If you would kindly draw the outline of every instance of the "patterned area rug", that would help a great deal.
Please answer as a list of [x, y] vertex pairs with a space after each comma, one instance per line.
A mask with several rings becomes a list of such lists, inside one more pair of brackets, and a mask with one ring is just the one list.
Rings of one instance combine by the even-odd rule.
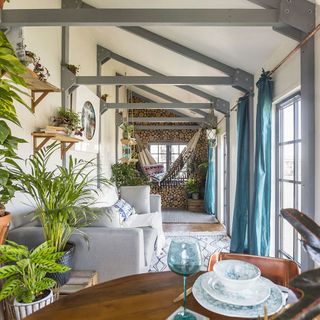
[[162, 217], [163, 223], [192, 223], [205, 224], [218, 223], [218, 222], [215, 216], [206, 214], [204, 213], [196, 213], [181, 209], [163, 209], [162, 212]]
[[200, 244], [201, 249], [204, 263], [203, 264], [203, 270], [207, 269], [209, 259], [212, 254], [216, 252], [229, 252], [230, 246], [230, 239], [224, 231], [217, 231], [215, 232], [169, 232], [165, 233], [166, 239], [166, 243], [164, 248], [159, 255], [154, 254], [151, 262], [151, 266], [148, 272], [159, 272], [170, 271], [167, 265], [167, 256], [169, 247], [171, 240], [177, 237], [191, 236], [197, 238]]

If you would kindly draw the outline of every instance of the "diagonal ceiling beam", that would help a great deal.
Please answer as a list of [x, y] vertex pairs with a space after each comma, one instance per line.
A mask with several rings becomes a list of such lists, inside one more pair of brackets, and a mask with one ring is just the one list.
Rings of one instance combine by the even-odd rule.
[[[159, 91], [154, 89], [147, 86], [141, 85], [135, 86], [137, 88], [139, 88], [139, 89], [149, 93], [162, 99], [166, 100], [170, 102], [176, 102], [178, 103], [183, 102], [183, 101], [176, 99]], [[203, 116], [207, 116], [208, 114], [207, 112], [200, 110], [192, 110], [192, 112], [197, 113]], [[179, 111], [178, 113], [181, 115], [181, 114]], [[171, 112], [173, 112], [172, 110]], [[182, 115], [184, 115], [183, 113]]]
[[120, 29], [127, 31], [131, 33], [149, 41], [172, 51], [181, 55], [209, 66], [222, 72], [230, 76], [233, 76], [235, 72], [235, 68], [209, 57], [202, 54], [196, 51], [186, 47], [168, 39], [150, 31], [140, 27], [120, 27]]
[[[138, 63], [134, 61], [117, 54], [103, 47], [98, 45], [97, 49], [100, 53], [101, 57], [105, 57], [105, 59], [109, 57], [117, 61], [135, 69], [147, 74], [155, 76], [158, 75], [165, 75]], [[211, 102], [216, 110], [224, 114], [228, 114], [230, 111], [230, 103], [224, 99], [218, 98], [199, 89], [195, 88], [191, 86], [187, 86], [183, 85], [184, 86], [176, 86], [193, 94], [201, 97]]]
[[72, 9], [23, 9], [1, 10], [1, 26], [9, 27], [12, 26], [147, 26], [164, 26], [168, 25], [183, 26], [273, 26], [279, 24], [278, 10], [274, 9], [172, 9], [104, 9], [88, 8], [84, 10]]
[[232, 78], [228, 77], [218, 77], [196, 76], [76, 76], [76, 84], [79, 85], [129, 85], [150, 84], [173, 85], [182, 85], [186, 84], [199, 85], [230, 85], [232, 82]]
[[181, 102], [179, 103], [106, 103], [107, 108], [110, 109], [211, 109], [211, 106], [212, 107], [210, 103], [185, 103]]

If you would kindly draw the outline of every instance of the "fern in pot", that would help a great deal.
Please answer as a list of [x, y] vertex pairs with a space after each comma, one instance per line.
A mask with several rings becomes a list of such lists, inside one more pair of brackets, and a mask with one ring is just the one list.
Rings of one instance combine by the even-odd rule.
[[5, 279], [0, 292], [0, 301], [7, 298], [13, 299], [13, 309], [17, 320], [21, 319], [53, 302], [53, 293], [52, 289], [56, 284], [55, 280], [47, 277], [47, 273], [52, 272], [66, 272], [70, 268], [55, 262], [63, 256], [64, 252], [57, 252], [51, 242], [45, 242], [29, 252], [27, 247], [17, 244], [11, 241], [7, 241], [7, 244], [0, 246], [0, 261], [5, 264], [0, 269], [0, 279]]
[[[95, 174], [96, 166], [93, 161], [86, 161], [73, 159], [70, 155], [67, 167], [57, 166], [52, 170], [48, 169], [49, 160], [55, 152], [59, 146], [54, 144], [38, 152], [25, 161], [30, 173], [13, 163], [13, 170], [20, 180], [19, 186], [23, 192], [31, 196], [36, 205], [36, 209], [34, 218], [39, 220], [42, 226], [45, 239], [51, 242], [57, 252], [65, 250], [65, 254], [58, 261], [72, 268], [72, 261], [74, 249], [74, 245], [69, 241], [72, 235], [76, 233], [80, 234], [88, 240], [87, 235], [80, 229], [90, 224], [99, 218], [99, 212], [90, 208], [91, 205], [96, 202], [98, 196], [97, 181], [98, 178], [101, 185], [109, 184], [108, 180]], [[58, 281], [59, 286], [64, 284], [70, 279], [70, 271], [62, 274], [55, 274], [51, 276]]]

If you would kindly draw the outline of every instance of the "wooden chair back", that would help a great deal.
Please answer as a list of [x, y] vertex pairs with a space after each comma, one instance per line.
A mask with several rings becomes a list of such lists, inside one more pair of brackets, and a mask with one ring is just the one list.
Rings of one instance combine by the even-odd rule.
[[243, 254], [227, 253], [216, 253], [210, 257], [208, 267], [208, 271], [212, 271], [214, 265], [217, 261], [224, 260], [228, 260], [233, 259], [245, 261], [253, 264], [260, 268], [262, 276], [269, 279], [275, 283], [284, 286], [288, 287], [290, 281], [294, 278], [299, 275], [300, 271], [298, 265], [293, 261], [285, 259], [277, 258], [266, 257], [256, 256]]

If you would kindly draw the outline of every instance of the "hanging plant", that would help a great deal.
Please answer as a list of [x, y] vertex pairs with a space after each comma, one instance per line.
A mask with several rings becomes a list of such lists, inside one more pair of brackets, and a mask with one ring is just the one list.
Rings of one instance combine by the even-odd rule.
[[33, 71], [38, 77], [41, 81], [47, 81], [50, 76], [50, 73], [48, 69], [40, 63], [40, 59], [34, 52], [27, 50], [25, 51], [26, 59], [26, 63], [27, 65], [32, 64], [33, 66]]
[[103, 94], [100, 98], [104, 101], [106, 102], [107, 100], [108, 94]]
[[126, 123], [122, 123], [120, 126], [120, 127], [123, 131], [123, 139], [130, 139], [132, 134], [134, 130], [134, 125], [132, 124]]
[[75, 75], [77, 75], [78, 74], [80, 70], [80, 66], [78, 64], [78, 66], [71, 64], [65, 64], [65, 65], [69, 71], [70, 71]]

